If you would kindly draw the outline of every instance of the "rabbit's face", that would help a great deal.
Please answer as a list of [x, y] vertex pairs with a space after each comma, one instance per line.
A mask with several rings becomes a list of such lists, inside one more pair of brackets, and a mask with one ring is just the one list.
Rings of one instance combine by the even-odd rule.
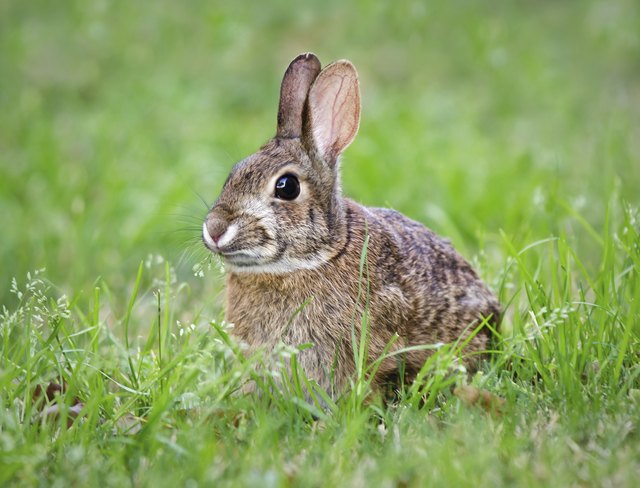
[[357, 73], [349, 61], [337, 61], [321, 71], [319, 61], [313, 54], [305, 53], [293, 60], [283, 77], [278, 114], [277, 136], [253, 155], [236, 164], [224, 185], [221, 194], [203, 224], [203, 240], [210, 250], [221, 255], [231, 272], [282, 273], [318, 267], [340, 252], [346, 233], [346, 221], [338, 183], [338, 157], [356, 136], [359, 120], [360, 103]]
[[332, 207], [338, 203], [336, 176], [330, 166], [312, 162], [298, 140], [275, 140], [263, 147], [260, 151], [235, 165], [223, 187], [221, 194], [206, 218], [203, 228], [203, 240], [208, 248], [222, 257], [231, 272], [268, 272], [279, 273], [314, 268], [326, 262], [335, 252], [335, 233], [338, 222], [331, 218], [337, 211]]

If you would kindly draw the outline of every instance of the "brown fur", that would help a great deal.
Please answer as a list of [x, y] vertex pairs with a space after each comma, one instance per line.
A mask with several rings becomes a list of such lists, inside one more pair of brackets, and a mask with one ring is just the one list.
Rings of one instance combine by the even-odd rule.
[[[491, 317], [494, 324], [498, 322], [499, 304], [468, 263], [446, 241], [418, 223], [393, 210], [364, 207], [342, 196], [339, 181], [339, 156], [357, 133], [360, 106], [357, 76], [351, 63], [343, 61], [332, 64], [318, 74], [319, 64], [316, 57], [308, 53], [295, 59], [284, 76], [278, 120], [278, 135], [257, 152], [234, 167], [205, 223], [205, 242], [212, 251], [221, 253], [227, 264], [226, 319], [235, 325], [234, 334], [252, 348], [275, 346], [279, 341], [293, 345], [313, 343], [314, 347], [301, 353], [299, 360], [307, 375], [329, 389], [330, 369], [335, 365], [335, 394], [345, 387], [355, 371], [350, 329], [355, 323], [356, 337], [360, 336], [361, 317], [368, 310], [369, 362], [379, 357], [396, 332], [400, 338], [392, 345], [394, 350], [409, 346], [451, 342], [468, 335], [483, 317]], [[300, 197], [289, 202], [274, 197], [273, 181], [284, 174], [294, 174], [301, 183]], [[413, 378], [431, 352], [415, 351], [404, 355], [406, 377]], [[397, 359], [385, 360], [373, 383], [376, 387], [397, 374]], [[465, 352], [480, 351], [487, 347], [488, 334], [481, 333], [472, 338]], [[360, 262], [367, 234], [367, 276], [360, 281]], [[296, 316], [297, 308], [311, 298]], [[234, 236], [224, 241], [227, 230]]]

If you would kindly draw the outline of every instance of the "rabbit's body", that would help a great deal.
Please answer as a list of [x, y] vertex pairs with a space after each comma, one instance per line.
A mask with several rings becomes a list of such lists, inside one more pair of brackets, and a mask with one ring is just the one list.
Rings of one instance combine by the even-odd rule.
[[[500, 310], [496, 299], [465, 260], [446, 241], [418, 223], [393, 210], [364, 207], [340, 195], [338, 156], [355, 136], [360, 108], [355, 71], [349, 62], [334, 63], [321, 72], [316, 58], [306, 54], [293, 61], [283, 80], [277, 136], [255, 154], [235, 166], [205, 223], [202, 235], [208, 248], [221, 254], [227, 264], [226, 319], [234, 325], [234, 334], [253, 348], [274, 346], [281, 341], [293, 345], [312, 343], [313, 347], [302, 352], [298, 358], [307, 375], [325, 387], [343, 388], [355, 371], [352, 341], [352, 326], [359, 341], [363, 314], [367, 315], [369, 360], [378, 359], [396, 334], [391, 350], [420, 345], [451, 342], [469, 335], [483, 317], [492, 317], [495, 324]], [[405, 374], [409, 380], [422, 366], [429, 353], [428, 349], [403, 354]], [[398, 358], [384, 360], [373, 384], [377, 385], [397, 375]], [[465, 352], [483, 350], [489, 336], [480, 332], [471, 339]], [[360, 267], [366, 235], [369, 239], [363, 274]]]
[[[354, 371], [351, 329], [353, 323], [359, 339], [362, 314], [368, 312], [369, 358], [379, 358], [396, 332], [400, 337], [392, 344], [392, 351], [408, 346], [451, 342], [456, 340], [480, 316], [497, 316], [498, 308], [490, 293], [471, 268], [449, 244], [421, 225], [392, 210], [364, 207], [344, 198], [346, 214], [344, 233], [335, 256], [315, 268], [280, 274], [228, 273], [226, 284], [227, 319], [235, 325], [234, 334], [254, 348], [276, 345], [280, 341], [293, 345], [312, 343], [314, 347], [303, 352], [298, 358], [307, 374], [327, 389], [332, 386], [341, 388]], [[426, 350], [404, 355], [406, 377], [410, 380], [421, 367], [430, 351]], [[396, 376], [397, 357], [383, 363], [376, 380], [381, 383]], [[468, 352], [482, 350], [487, 344], [487, 334], [481, 333], [474, 337], [467, 348]], [[368, 265], [361, 279], [359, 263], [363, 252], [364, 237], [368, 231], [369, 238], [367, 253]], [[335, 385], [328, 384], [333, 375]]]

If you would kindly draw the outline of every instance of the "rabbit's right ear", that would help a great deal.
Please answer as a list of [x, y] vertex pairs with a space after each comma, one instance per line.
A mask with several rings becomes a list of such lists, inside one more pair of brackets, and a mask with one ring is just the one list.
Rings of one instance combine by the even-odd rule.
[[304, 53], [295, 58], [290, 64], [284, 75], [281, 86], [277, 125], [277, 138], [296, 138], [302, 135], [302, 120], [304, 107], [310, 87], [320, 72], [321, 68], [320, 61], [313, 53]]

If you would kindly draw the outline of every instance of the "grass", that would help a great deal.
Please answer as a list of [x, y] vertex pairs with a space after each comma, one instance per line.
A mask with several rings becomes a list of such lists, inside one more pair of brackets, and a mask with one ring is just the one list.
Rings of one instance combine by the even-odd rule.
[[[231, 2], [157, 2], [143, 6], [130, 2], [5, 2], [0, 5], [0, 260], [2, 267], [0, 294], [0, 484], [31, 485], [488, 486], [634, 486], [640, 467], [640, 221], [640, 82], [640, 7], [632, 0], [606, 2], [355, 2], [306, 2], [293, 9], [284, 0], [247, 6]], [[324, 63], [346, 56], [359, 67], [364, 101], [360, 133], [342, 164], [345, 193], [366, 204], [392, 206], [450, 238], [499, 296], [506, 312], [489, 357], [471, 378], [458, 368], [453, 347], [441, 347], [425, 366], [421, 383], [402, 387], [397, 402], [385, 404], [368, 393], [368, 375], [375, 366], [361, 361], [352, 389], [334, 403], [299, 371], [288, 379], [277, 364], [295, 359], [297, 349], [287, 346], [245, 359], [221, 317], [222, 272], [197, 240], [206, 207], [215, 197], [232, 163], [253, 151], [274, 132], [279, 79], [289, 60], [304, 50], [314, 50]], [[64, 384], [65, 392], [47, 402], [33, 394], [51, 383]], [[257, 382], [261, 395], [243, 395], [238, 392], [249, 379]], [[493, 404], [486, 407], [463, 392], [486, 394]], [[353, 351], [361, 359], [365, 343]]]

